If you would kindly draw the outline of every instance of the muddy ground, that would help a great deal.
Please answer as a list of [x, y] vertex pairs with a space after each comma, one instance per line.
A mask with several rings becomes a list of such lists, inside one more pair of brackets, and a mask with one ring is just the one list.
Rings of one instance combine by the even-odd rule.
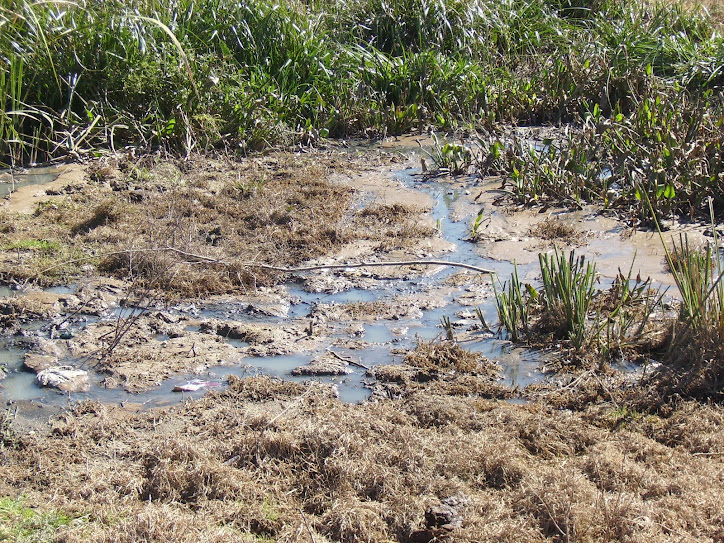
[[[528, 280], [535, 280], [538, 251], [573, 248], [596, 260], [602, 283], [631, 266], [664, 287], [671, 284], [658, 235], [632, 228], [627, 221], [591, 207], [573, 213], [558, 209], [512, 209], [498, 179], [427, 177], [420, 170], [416, 141], [400, 141], [372, 149], [277, 153], [245, 160], [108, 157], [91, 164], [69, 166], [49, 185], [23, 187], [0, 206], [0, 275], [9, 288], [0, 302], [5, 350], [16, 353], [24, 368], [9, 363], [1, 395], [7, 404], [0, 451], [0, 496], [16, 498], [40, 512], [60, 511], [72, 521], [46, 535], [52, 541], [99, 541], [724, 541], [722, 407], [684, 400], [662, 403], [642, 377], [642, 367], [550, 375], [529, 368], [527, 379], [511, 380], [508, 369], [521, 351], [493, 345], [494, 335], [477, 323], [472, 310], [483, 306], [493, 324], [491, 276], [466, 269], [449, 270], [439, 265], [368, 267], [286, 273], [265, 268], [365, 262], [451, 260], [494, 269], [505, 279], [515, 260]], [[41, 390], [33, 380], [13, 381], [62, 366], [86, 376], [28, 401], [10, 384]], [[280, 358], [302, 357], [279, 378], [238, 369]], [[671, 223], [669, 229], [689, 233], [694, 244], [704, 239], [702, 226]], [[435, 317], [450, 311], [455, 341], [450, 342]], [[11, 518], [0, 515], [0, 538], [12, 532]], [[472, 241], [471, 226], [481, 209], [484, 220]], [[343, 394], [351, 389], [365, 391], [356, 404]], [[170, 389], [196, 383], [202, 390], [174, 393]]]

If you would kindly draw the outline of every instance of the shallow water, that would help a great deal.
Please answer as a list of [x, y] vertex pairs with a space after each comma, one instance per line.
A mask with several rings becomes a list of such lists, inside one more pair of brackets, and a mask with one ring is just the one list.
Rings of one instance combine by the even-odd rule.
[[54, 166], [34, 168], [31, 170], [11, 173], [9, 170], [0, 170], [0, 197], [4, 197], [22, 187], [32, 185], [41, 185], [49, 183], [55, 180], [59, 174], [58, 167]]
[[[441, 318], [448, 317], [458, 325], [454, 330], [462, 334], [477, 322], [475, 318], [457, 318], [460, 313], [471, 314], [474, 308], [458, 300], [460, 293], [453, 290], [442, 299], [443, 306], [423, 309], [420, 317], [363, 323], [361, 335], [355, 338], [367, 343], [365, 349], [355, 350], [330, 345], [336, 341], [351, 339], [343, 323], [333, 323], [337, 330], [319, 350], [290, 355], [242, 358], [241, 363], [213, 367], [200, 375], [179, 376], [165, 381], [155, 389], [137, 394], [130, 394], [120, 389], [107, 389], [94, 385], [89, 393], [73, 394], [72, 399], [95, 398], [108, 403], [131, 402], [145, 406], [169, 405], [190, 397], [202, 396], [209, 388], [192, 392], [176, 393], [172, 388], [193, 379], [206, 380], [217, 386], [229, 375], [248, 375], [265, 374], [296, 381], [314, 380], [335, 384], [342, 401], [357, 402], [365, 400], [370, 394], [364, 369], [352, 365], [353, 372], [348, 375], [333, 377], [291, 376], [291, 370], [306, 364], [330, 348], [369, 367], [381, 364], [399, 363], [402, 357], [392, 351], [413, 349], [419, 340], [430, 340], [441, 336]], [[374, 289], [355, 288], [332, 294], [308, 292], [300, 282], [290, 282], [285, 285], [292, 301], [288, 304], [250, 304], [244, 300], [222, 303], [188, 303], [163, 309], [171, 314], [235, 322], [283, 323], [308, 316], [317, 304], [338, 304], [392, 300], [397, 296], [420, 293], [443, 285], [445, 279], [458, 272], [460, 268], [446, 267], [432, 273], [409, 279], [395, 279], [372, 282]], [[461, 190], [434, 180], [421, 180], [416, 169], [407, 169], [396, 173], [396, 177], [404, 186], [429, 193], [435, 203], [431, 215], [439, 226], [443, 239], [455, 244], [455, 248], [437, 259], [470, 264], [495, 270], [504, 280], [512, 273], [513, 263], [483, 258], [477, 254], [475, 244], [466, 241], [470, 228], [467, 220], [453, 221], [453, 205], [463, 195]], [[500, 363], [504, 370], [504, 382], [522, 386], [541, 378], [538, 368], [541, 358], [536, 352], [512, 347], [510, 343], [481, 332], [472, 332], [463, 346]], [[56, 405], [68, 401], [68, 395], [36, 386], [35, 374], [22, 370], [24, 351], [16, 346], [4, 350], [10, 372], [3, 382], [3, 396], [12, 400], [27, 400]], [[489, 293], [480, 307], [489, 323], [497, 320], [493, 296]], [[52, 322], [33, 322], [26, 331], [47, 337], [52, 331]], [[106, 318], [126, 318], [139, 312], [139, 308], [115, 307]], [[70, 326], [70, 332], [95, 318], [79, 317]], [[103, 377], [88, 367], [92, 383], [100, 383]], [[65, 294], [75, 291], [75, 286], [52, 289], [55, 293]], [[248, 345], [241, 340], [224, 339], [238, 349]], [[167, 339], [160, 335], [155, 338], [159, 343]], [[188, 326], [186, 330], [197, 331], [198, 327]], [[8, 294], [23, 295], [7, 290]]]

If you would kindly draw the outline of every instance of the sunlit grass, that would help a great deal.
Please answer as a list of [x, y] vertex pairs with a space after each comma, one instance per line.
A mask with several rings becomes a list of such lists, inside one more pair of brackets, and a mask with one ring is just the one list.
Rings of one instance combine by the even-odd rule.
[[[247, 2], [182, 0], [169, 7], [167, 0], [18, 3], [0, 8], [0, 153], [5, 164], [87, 155], [104, 148], [118, 149], [128, 145], [182, 152], [220, 148], [245, 151], [280, 144], [310, 143], [310, 134], [377, 136], [431, 128], [494, 127], [501, 123], [583, 122], [596, 103], [605, 119], [634, 114], [644, 100], [653, 100], [651, 80], [681, 85], [666, 94], [666, 103], [679, 104], [685, 96], [721, 85], [721, 39], [707, 15], [673, 6], [643, 6], [621, 0], [604, 0], [583, 4], [545, 0], [361, 0], [271, 3], [264, 0]], [[701, 107], [711, 111], [711, 100]]]
[[5, 497], [0, 499], [0, 541], [11, 541], [19, 543], [32, 542], [49, 542], [55, 540], [55, 534], [58, 528], [69, 525], [73, 519], [59, 512], [40, 512], [25, 505], [22, 499]]

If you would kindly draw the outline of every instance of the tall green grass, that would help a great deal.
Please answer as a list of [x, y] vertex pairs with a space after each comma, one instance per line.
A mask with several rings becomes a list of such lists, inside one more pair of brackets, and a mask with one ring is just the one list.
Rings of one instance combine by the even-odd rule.
[[596, 267], [594, 263], [586, 262], [583, 256], [576, 257], [572, 250], [568, 255], [555, 249], [552, 255], [544, 253], [539, 254], [539, 261], [542, 277], [542, 298], [545, 309], [545, 326], [553, 330], [558, 337], [569, 339], [576, 350], [580, 350], [586, 341], [587, 323], [589, 315], [589, 309], [595, 293]]
[[[652, 80], [674, 88], [665, 94], [673, 105], [721, 86], [722, 41], [707, 18], [672, 7], [649, 7], [621, 0], [574, 1], [570, 0], [382, 0], [249, 1], [215, 0], [53, 1], [34, 3], [24, 0], [0, 5], [0, 154], [4, 163], [91, 154], [98, 149], [130, 145], [181, 152], [209, 148], [249, 149], [308, 141], [310, 132], [329, 132], [332, 136], [373, 135], [431, 128], [482, 127], [493, 129], [500, 123], [583, 122], [596, 103], [604, 118], [631, 117], [643, 101], [654, 99]], [[701, 105], [712, 115], [720, 116], [711, 97]]]
[[[555, 249], [552, 254], [539, 253], [541, 279], [539, 288], [520, 282], [516, 268], [510, 278], [502, 287], [493, 282], [500, 325], [512, 342], [525, 341], [534, 344], [553, 339], [572, 349], [578, 359], [597, 359], [601, 362], [607, 362], [625, 350], [634, 351], [648, 348], [646, 333], [653, 312], [661, 306], [662, 293], [651, 288], [651, 280], [632, 277], [633, 263], [627, 275], [620, 273], [608, 290], [597, 290], [596, 265], [573, 251], [566, 253]], [[487, 326], [481, 317], [482, 325]]]
[[678, 244], [673, 240], [671, 250], [666, 249], [666, 258], [673, 275], [681, 297], [678, 319], [673, 325], [667, 360], [679, 373], [677, 380], [673, 384], [675, 389], [688, 395], [715, 397], [721, 398], [724, 394], [724, 267], [718, 235], [716, 231], [712, 205], [711, 210], [714, 242], [702, 248], [690, 246], [688, 238], [681, 235]]

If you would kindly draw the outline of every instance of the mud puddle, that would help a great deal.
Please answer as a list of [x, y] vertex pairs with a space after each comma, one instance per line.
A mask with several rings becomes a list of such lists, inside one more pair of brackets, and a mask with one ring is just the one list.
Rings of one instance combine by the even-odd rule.
[[[42, 293], [0, 292], [6, 298], [38, 297], [35, 312], [23, 313], [15, 336], [4, 339], [2, 362], [8, 376], [0, 382], [2, 396], [11, 401], [29, 400], [50, 405], [62, 405], [70, 399], [96, 398], [109, 403], [125, 402], [140, 406], [166, 405], [222, 387], [228, 375], [271, 375], [288, 380], [316, 380], [334, 385], [342, 401], [359, 402], [369, 397], [372, 379], [367, 372], [376, 366], [397, 363], [422, 340], [453, 336], [462, 346], [501, 364], [505, 384], [522, 387], [545, 378], [540, 369], [545, 360], [541, 352], [517, 347], [485, 329], [474, 311], [479, 308], [488, 324], [498, 323], [490, 277], [445, 266], [405, 266], [320, 271], [294, 275], [285, 283], [245, 296], [222, 295], [174, 305], [156, 304], [143, 309], [123, 304], [123, 285], [59, 287]], [[510, 276], [516, 261], [521, 280], [537, 282], [537, 253], [557, 246], [564, 250], [574, 247], [597, 260], [603, 288], [620, 269], [628, 270], [636, 253], [636, 268], [664, 283], [671, 282], [650, 234], [625, 233], [617, 220], [599, 217], [593, 209], [572, 213], [552, 209], [545, 214], [524, 210], [512, 213], [499, 203], [499, 181], [422, 176], [418, 157], [406, 142], [407, 158], [386, 169], [377, 167], [345, 181], [361, 192], [360, 202], [389, 205], [413, 202], [420, 210], [420, 221], [434, 226], [437, 233], [407, 251], [367, 255], [381, 260], [440, 259], [493, 269], [502, 283]], [[38, 386], [36, 374], [44, 365], [77, 367], [87, 372], [88, 385], [64, 392]], [[536, 228], [550, 218], [570, 224], [573, 234], [564, 239], [546, 240]], [[113, 352], [113, 367], [97, 364], [97, 355], [126, 323], [133, 324]], [[359, 246], [319, 260], [331, 263], [360, 258]], [[473, 221], [479, 214], [483, 218], [476, 236], [471, 233]], [[448, 330], [441, 324], [448, 318]]]
[[22, 188], [31, 186], [36, 187], [48, 184], [54, 181], [60, 173], [59, 167], [54, 166], [34, 168], [30, 170], [18, 172], [12, 172], [8, 170], [0, 170], [0, 198], [3, 198], [16, 191]]

